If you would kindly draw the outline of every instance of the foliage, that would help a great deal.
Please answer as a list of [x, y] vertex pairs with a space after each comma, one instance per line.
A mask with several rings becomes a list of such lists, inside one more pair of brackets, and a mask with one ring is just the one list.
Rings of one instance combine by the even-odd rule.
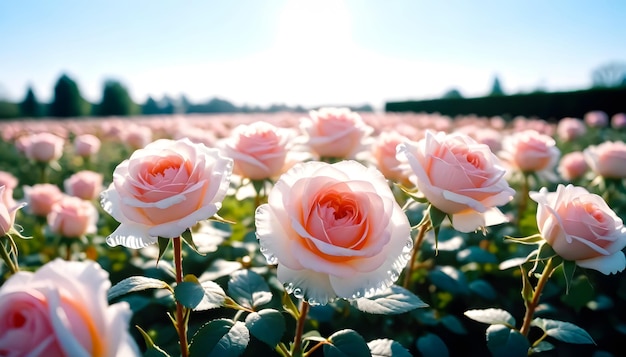
[[[240, 187], [233, 185], [219, 212], [222, 218], [199, 223], [183, 235], [183, 279], [177, 283], [170, 240], [148, 248], [134, 251], [119, 247], [110, 248], [103, 239], [115, 229], [117, 222], [101, 211], [97, 233], [69, 243], [75, 247], [74, 259], [94, 259], [109, 272], [112, 284], [107, 295], [111, 303], [127, 301], [133, 310], [131, 333], [146, 355], [179, 355], [178, 337], [171, 323], [176, 302], [183, 306], [189, 329], [190, 355], [241, 356], [284, 356], [292, 347], [298, 324], [303, 321], [302, 348], [313, 356], [444, 356], [527, 355], [531, 353], [542, 356], [588, 355], [601, 350], [619, 356], [625, 326], [620, 317], [626, 314], [626, 281], [619, 275], [606, 276], [592, 270], [581, 269], [558, 257], [536, 232], [536, 208], [532, 204], [519, 213], [515, 201], [502, 209], [519, 223], [495, 226], [484, 231], [460, 233], [453, 230], [446, 214], [425, 203], [408, 191], [398, 191], [398, 200], [404, 202], [407, 215], [414, 226], [413, 235], [422, 234], [422, 243], [416, 250], [412, 273], [405, 281], [404, 275], [393, 286], [370, 297], [350, 301], [338, 300], [323, 306], [310, 306], [306, 320], [302, 320], [303, 308], [299, 299], [287, 293], [276, 277], [276, 267], [268, 264], [259, 250], [252, 219], [257, 203], [267, 198], [235, 194]], [[17, 220], [31, 240], [15, 239], [21, 269], [34, 270], [54, 257], [64, 254], [63, 242], [45, 230], [46, 221], [19, 210]], [[24, 185], [36, 184], [33, 166], [8, 142], [0, 141], [0, 170], [11, 172]], [[114, 167], [131, 154], [120, 142], [108, 140], [90, 164], [91, 169], [103, 173], [109, 183]], [[52, 171], [49, 179], [61, 188], [64, 179], [84, 168], [85, 163], [72, 155], [72, 149], [67, 146], [58, 171]], [[533, 315], [525, 328], [525, 310], [533, 301], [542, 274], [549, 275]], [[559, 143], [564, 152], [576, 149], [578, 144], [600, 140], [595, 131], [574, 144]], [[626, 198], [623, 192], [616, 190], [610, 199], [611, 207], [622, 207]], [[606, 137], [624, 138], [623, 133], [609, 132]], [[25, 193], [18, 187], [15, 198], [22, 199]], [[8, 277], [3, 265], [0, 284]], [[520, 182], [513, 182], [514, 189], [521, 190]]]

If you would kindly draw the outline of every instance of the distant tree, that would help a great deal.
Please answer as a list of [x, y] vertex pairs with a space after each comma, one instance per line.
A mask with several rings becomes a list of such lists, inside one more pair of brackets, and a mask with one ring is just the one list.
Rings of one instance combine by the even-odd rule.
[[155, 100], [150, 96], [149, 95], [146, 101], [142, 106], [141, 111], [142, 114], [147, 115], [151, 115], [160, 114], [161, 112], [159, 105], [156, 100]]
[[495, 76], [489, 96], [500, 96], [505, 95], [504, 91], [503, 90], [499, 79], [498, 76]]
[[38, 117], [42, 115], [42, 107], [37, 100], [33, 90], [31, 86], [29, 86], [25, 97], [22, 102], [19, 103], [20, 113], [21, 117]]
[[80, 91], [75, 81], [66, 75], [64, 73], [57, 82], [54, 88], [54, 98], [49, 108], [51, 116], [60, 117], [74, 117], [83, 115], [88, 112], [88, 108], [89, 104], [81, 97]]
[[188, 99], [183, 93], [180, 97], [175, 109], [175, 112], [181, 114], [187, 113], [188, 109], [188, 108], [192, 106], [191, 102]]
[[168, 95], [164, 95], [163, 99], [159, 102], [159, 106], [161, 114], [172, 114], [175, 112], [176, 108], [176, 104], [174, 100], [170, 97]]
[[99, 114], [103, 116], [124, 116], [136, 114], [138, 113], [138, 109], [132, 100], [127, 90], [120, 82], [113, 80], [107, 80], [104, 85], [102, 100], [99, 106]]
[[453, 89], [450, 89], [443, 94], [442, 99], [458, 99], [463, 98], [463, 96], [459, 90], [455, 88], [451, 88]]
[[0, 98], [0, 119], [9, 119], [17, 117], [20, 115], [19, 105]]
[[593, 87], [613, 87], [626, 86], [626, 63], [622, 62], [609, 62], [611, 63], [604, 64], [593, 70], [592, 75], [592, 83]]

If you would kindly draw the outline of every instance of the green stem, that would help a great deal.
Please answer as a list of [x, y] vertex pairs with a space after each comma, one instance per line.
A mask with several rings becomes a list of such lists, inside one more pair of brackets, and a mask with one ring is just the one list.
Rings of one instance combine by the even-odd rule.
[[285, 343], [280, 342], [276, 347], [275, 350], [283, 357], [290, 357], [291, 355], [289, 351], [284, 344]]
[[292, 357], [299, 357], [303, 356], [302, 345], [302, 336], [304, 331], [304, 327], [310, 306], [308, 302], [304, 300], [302, 300], [299, 319], [298, 318], [296, 329], [296, 333], [294, 338], [293, 351]]
[[[180, 343], [181, 357], [187, 357], [189, 353], [186, 327], [187, 329], [187, 319], [185, 319], [185, 314], [184, 307], [178, 300], [176, 303], [176, 325]], [[173, 238], [174, 254], [174, 259], [176, 275], [176, 281], [178, 285], [183, 281], [182, 260], [182, 246], [181, 237]]]
[[[2, 258], [8, 267], [12, 275], [19, 271], [19, 270], [18, 266], [14, 263], [9, 254], [4, 243], [0, 242], [0, 246], [2, 247], [0, 250], [0, 254]], [[5, 239], [3, 238], [11, 239], [10, 237], [6, 236], [1, 238]]]
[[417, 258], [418, 254], [421, 249], [426, 232], [431, 228], [431, 224], [430, 220], [422, 222], [419, 226], [418, 231], [412, 251], [410, 259], [406, 269], [404, 278], [403, 283], [403, 287], [407, 289], [410, 284], [412, 274], [417, 264]]
[[538, 281], [531, 300], [530, 302], [526, 304], [526, 310], [522, 326], [520, 332], [523, 336], [527, 336], [529, 332], [532, 319], [533, 319], [534, 313], [539, 303], [540, 297], [544, 288], [554, 269], [552, 258], [549, 258], [547, 262], [545, 267]]

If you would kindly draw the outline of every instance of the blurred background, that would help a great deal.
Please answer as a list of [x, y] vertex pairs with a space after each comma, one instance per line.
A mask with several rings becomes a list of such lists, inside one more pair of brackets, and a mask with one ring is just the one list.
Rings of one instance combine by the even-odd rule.
[[[580, 116], [586, 110], [621, 111], [626, 100], [626, 2], [617, 0], [599, 1], [429, 1], [325, 0], [147, 1], [94, 1], [62, 0], [51, 2], [29, 0], [0, 2], [0, 118], [51, 116], [120, 115], [304, 110], [330, 105], [345, 106], [364, 111], [403, 110], [439, 112], [450, 115], [463, 114], [496, 115]], [[561, 102], [546, 101], [546, 94], [567, 92], [595, 98], [585, 109], [569, 109]], [[464, 98], [520, 97], [522, 105], [492, 99], [484, 104]], [[523, 109], [541, 101], [543, 106], [526, 113]], [[581, 102], [582, 98], [566, 96], [564, 103]], [[430, 107], [416, 104], [445, 98]], [[544, 111], [555, 106], [560, 108], [557, 113]], [[511, 109], [504, 114], [498, 105]]]

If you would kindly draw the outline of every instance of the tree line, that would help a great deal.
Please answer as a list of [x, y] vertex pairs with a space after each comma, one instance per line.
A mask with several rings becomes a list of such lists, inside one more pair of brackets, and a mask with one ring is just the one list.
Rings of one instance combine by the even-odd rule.
[[[15, 103], [0, 99], [0, 119], [5, 119], [21, 117], [33, 118], [50, 117], [65, 118], [87, 116], [121, 116], [144, 115], [163, 115], [193, 113], [248, 113], [289, 111], [306, 113], [309, 109], [299, 106], [290, 106], [282, 104], [273, 104], [267, 107], [245, 105], [238, 106], [224, 99], [218, 98], [213, 98], [204, 103], [191, 103], [183, 94], [178, 100], [165, 95], [160, 101], [149, 96], [143, 104], [134, 103], [126, 87], [120, 82], [116, 80], [107, 80], [104, 84], [101, 102], [91, 103], [83, 98], [76, 82], [66, 74], [62, 74], [54, 86], [53, 100], [49, 103], [42, 103], [37, 98], [31, 85], [28, 88], [25, 96], [22, 101]], [[359, 111], [373, 111], [372, 106], [365, 105], [350, 108]]]

